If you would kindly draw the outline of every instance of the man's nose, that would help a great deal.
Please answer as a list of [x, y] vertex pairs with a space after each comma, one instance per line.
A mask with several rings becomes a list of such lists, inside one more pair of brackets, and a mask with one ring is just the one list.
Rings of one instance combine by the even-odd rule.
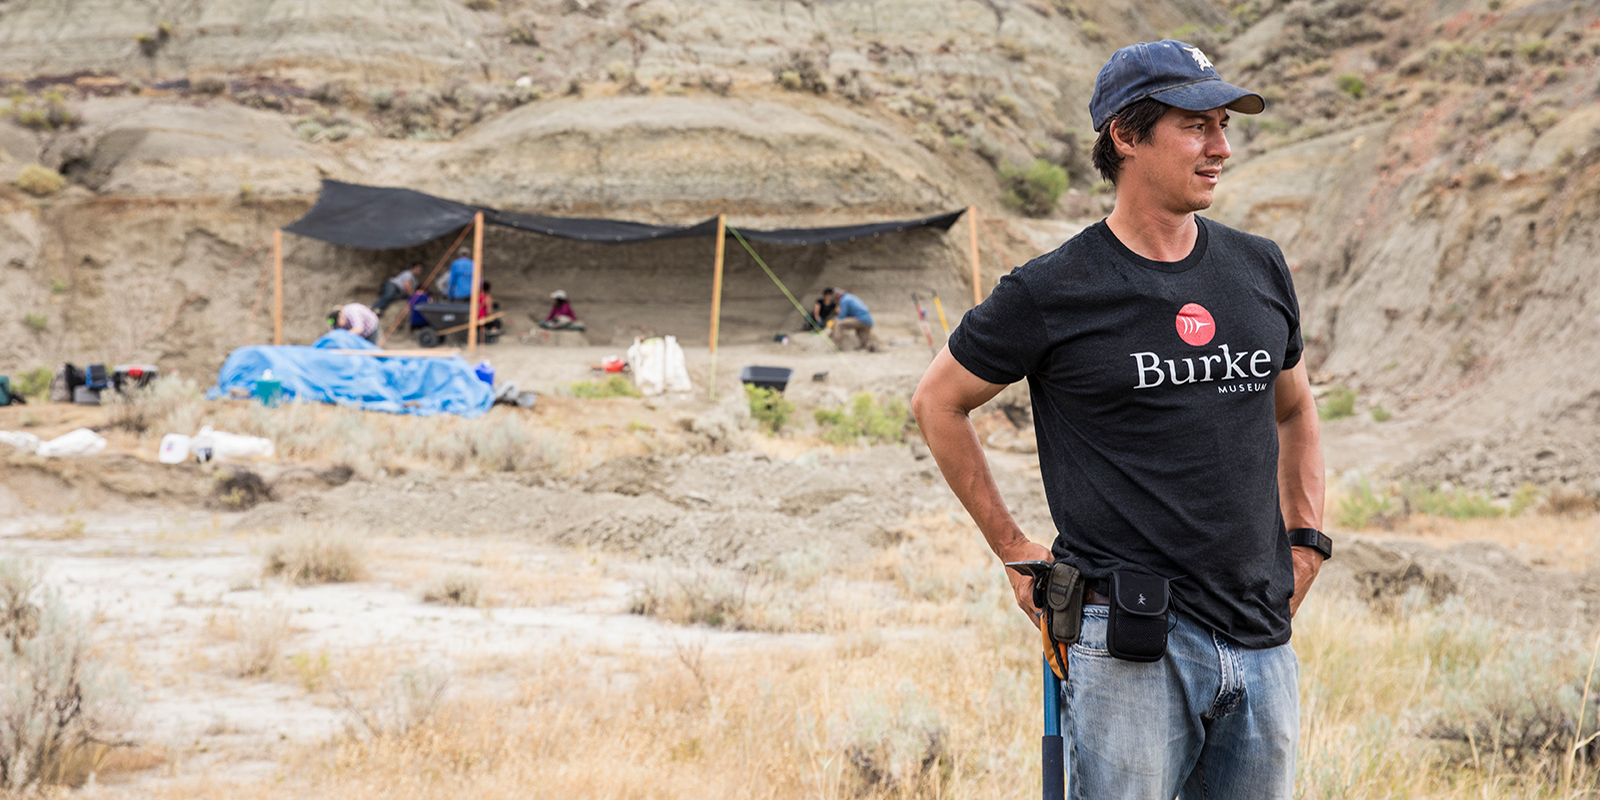
[[1224, 160], [1231, 157], [1231, 148], [1227, 140], [1225, 128], [1217, 127], [1213, 128], [1206, 144], [1205, 155], [1209, 158], [1220, 160]]

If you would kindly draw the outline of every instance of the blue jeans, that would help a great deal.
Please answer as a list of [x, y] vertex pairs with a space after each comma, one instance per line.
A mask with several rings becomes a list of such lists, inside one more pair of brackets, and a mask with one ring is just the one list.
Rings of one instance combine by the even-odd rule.
[[1085, 607], [1081, 638], [1070, 650], [1069, 679], [1063, 683], [1062, 717], [1069, 798], [1085, 800], [1211, 800], [1284, 800], [1292, 797], [1299, 718], [1296, 655], [1289, 644], [1257, 650], [1238, 647], [1174, 610], [1166, 657], [1155, 663], [1136, 663], [1113, 658], [1106, 649], [1107, 606]]

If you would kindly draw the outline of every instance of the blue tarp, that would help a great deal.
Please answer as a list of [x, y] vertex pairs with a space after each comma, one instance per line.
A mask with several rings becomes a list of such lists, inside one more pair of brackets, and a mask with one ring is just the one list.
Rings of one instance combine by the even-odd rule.
[[249, 394], [266, 369], [281, 383], [284, 401], [322, 402], [374, 411], [427, 416], [445, 412], [474, 418], [488, 411], [493, 403], [493, 389], [477, 377], [472, 366], [460, 358], [406, 357], [377, 357], [326, 352], [335, 349], [379, 349], [363, 338], [344, 330], [332, 330], [310, 346], [251, 346], [238, 348], [230, 354], [219, 371], [218, 384], [207, 393], [208, 400]]

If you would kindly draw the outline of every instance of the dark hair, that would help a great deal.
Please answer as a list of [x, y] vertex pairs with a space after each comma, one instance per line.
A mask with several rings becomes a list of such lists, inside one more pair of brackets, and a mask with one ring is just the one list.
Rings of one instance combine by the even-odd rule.
[[1124, 157], [1118, 153], [1111, 135], [1112, 124], [1119, 124], [1126, 137], [1137, 143], [1145, 143], [1153, 138], [1155, 126], [1171, 106], [1151, 98], [1145, 98], [1128, 105], [1111, 116], [1102, 127], [1092, 149], [1092, 160], [1095, 167], [1105, 180], [1115, 184], [1120, 174]]
[[481, 284], [481, 292], [489, 292], [491, 287], [490, 281], [484, 280]]
[[835, 294], [835, 290], [831, 287], [826, 287], [822, 289], [821, 294], [824, 295]]

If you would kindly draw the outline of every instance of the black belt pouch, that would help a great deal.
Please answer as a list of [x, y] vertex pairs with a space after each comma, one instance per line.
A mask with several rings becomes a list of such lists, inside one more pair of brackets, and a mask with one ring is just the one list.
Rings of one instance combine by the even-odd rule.
[[1112, 656], [1128, 661], [1145, 663], [1159, 661], [1164, 655], [1167, 643], [1169, 592], [1169, 580], [1158, 576], [1128, 571], [1119, 571], [1112, 574], [1107, 633], [1107, 647]]

